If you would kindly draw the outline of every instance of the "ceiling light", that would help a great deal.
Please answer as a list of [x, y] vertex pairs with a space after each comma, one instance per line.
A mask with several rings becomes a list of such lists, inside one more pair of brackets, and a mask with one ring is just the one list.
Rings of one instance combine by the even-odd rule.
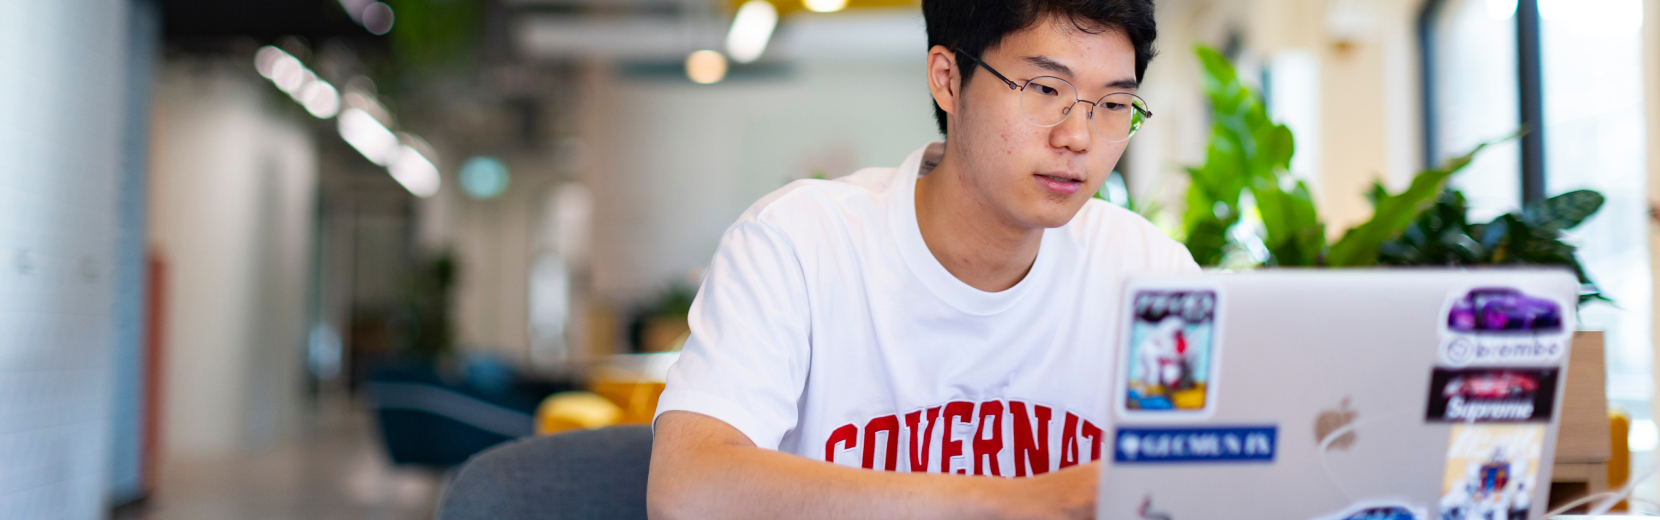
[[396, 155], [389, 167], [389, 171], [393, 178], [410, 192], [418, 197], [425, 198], [437, 194], [441, 184], [441, 177], [435, 165], [413, 147], [405, 145], [398, 147]]
[[816, 12], [834, 12], [842, 10], [846, 7], [848, 0], [804, 0], [805, 7], [810, 10]]
[[261, 48], [256, 52], [255, 61], [255, 67], [259, 74], [268, 79], [274, 79], [273, 74], [273, 67], [278, 60], [284, 58], [291, 58], [287, 53], [273, 46], [268, 45]]
[[361, 23], [370, 33], [377, 35], [384, 35], [392, 29], [395, 19], [393, 10], [390, 6], [382, 2], [375, 2], [364, 8], [360, 17]]
[[354, 22], [361, 23], [361, 16], [364, 9], [373, 0], [339, 0], [343, 10], [349, 15]]
[[285, 54], [276, 58], [271, 65], [271, 78], [278, 88], [286, 92], [292, 92], [304, 82], [307, 71], [303, 65], [293, 57]]
[[700, 50], [689, 54], [685, 64], [686, 74], [691, 81], [702, 84], [711, 84], [721, 81], [727, 72], [728, 66], [726, 58], [718, 52], [710, 50]]
[[470, 197], [480, 200], [487, 200], [501, 195], [510, 184], [510, 174], [508, 168], [500, 161], [492, 157], [478, 156], [467, 160], [461, 167], [459, 174], [459, 181], [462, 191]]
[[326, 119], [334, 116], [339, 112], [340, 104], [340, 97], [336, 89], [325, 81], [318, 80], [310, 83], [300, 94], [298, 99], [309, 113], [316, 117]]
[[749, 63], [759, 58], [764, 52], [778, 21], [777, 9], [767, 0], [750, 0], [739, 7], [726, 40], [727, 51], [733, 60], [739, 63]]
[[400, 147], [398, 137], [367, 112], [357, 108], [349, 108], [339, 114], [338, 129], [343, 139], [373, 163], [384, 166], [395, 159]]
[[289, 93], [291, 97], [298, 101], [303, 103], [302, 95], [310, 86], [310, 85], [319, 81], [318, 77], [313, 72], [308, 69], [304, 69], [302, 64], [299, 83], [291, 88], [284, 88], [285, 92]]

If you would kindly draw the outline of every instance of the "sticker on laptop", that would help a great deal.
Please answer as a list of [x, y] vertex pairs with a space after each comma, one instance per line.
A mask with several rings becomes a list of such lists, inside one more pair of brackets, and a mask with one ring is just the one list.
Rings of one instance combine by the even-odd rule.
[[1113, 438], [1115, 463], [1121, 464], [1260, 462], [1273, 462], [1277, 446], [1277, 426], [1229, 426], [1225, 427], [1121, 427], [1116, 430]]
[[1426, 419], [1430, 421], [1451, 422], [1508, 422], [1549, 421], [1554, 411], [1558, 374], [1557, 368], [1472, 368], [1458, 369], [1436, 368], [1432, 374]]
[[1218, 291], [1214, 288], [1169, 290], [1147, 289], [1135, 290], [1132, 296], [1126, 348], [1122, 349], [1119, 411], [1124, 414], [1144, 414], [1161, 417], [1189, 415], [1206, 416], [1214, 409], [1216, 368], [1219, 362], [1217, 317], [1219, 306]]
[[1424, 509], [1400, 501], [1370, 501], [1355, 504], [1335, 514], [1318, 517], [1314, 520], [1429, 520]]
[[1568, 352], [1572, 332], [1564, 326], [1565, 308], [1572, 310], [1569, 304], [1507, 287], [1478, 287], [1452, 293], [1444, 307], [1444, 319], [1440, 326], [1440, 364], [1453, 367], [1476, 366], [1506, 366], [1555, 364]]
[[1527, 518], [1534, 494], [1538, 492], [1537, 479], [1545, 434], [1545, 426], [1541, 424], [1502, 425], [1498, 424], [1460, 424], [1452, 427], [1443, 482], [1442, 497], [1438, 505], [1439, 518], [1445, 520], [1484, 520], [1498, 518]]

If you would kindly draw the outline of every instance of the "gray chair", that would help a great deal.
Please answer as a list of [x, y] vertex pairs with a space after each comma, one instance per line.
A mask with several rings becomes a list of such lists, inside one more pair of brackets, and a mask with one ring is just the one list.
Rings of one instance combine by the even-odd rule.
[[497, 446], [474, 456], [459, 469], [444, 494], [437, 516], [438, 520], [479, 520], [646, 519], [646, 488], [653, 433], [649, 426], [620, 426], [602, 429], [569, 432], [546, 437], [524, 439]]

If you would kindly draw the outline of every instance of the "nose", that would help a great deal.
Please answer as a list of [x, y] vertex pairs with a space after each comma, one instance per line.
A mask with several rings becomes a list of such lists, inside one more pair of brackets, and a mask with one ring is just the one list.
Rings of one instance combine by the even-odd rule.
[[1085, 101], [1079, 100], [1067, 109], [1069, 115], [1059, 124], [1050, 128], [1049, 144], [1056, 148], [1065, 148], [1075, 153], [1083, 153], [1087, 151], [1091, 142], [1090, 127], [1089, 129], [1093, 106], [1078, 107], [1079, 103], [1090, 105]]

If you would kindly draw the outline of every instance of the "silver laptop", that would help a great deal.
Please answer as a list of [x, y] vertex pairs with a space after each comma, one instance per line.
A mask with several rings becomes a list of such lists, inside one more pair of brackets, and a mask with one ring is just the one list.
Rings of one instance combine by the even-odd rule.
[[1577, 280], [1565, 271], [1285, 270], [1198, 276], [1137, 278], [1128, 283], [1110, 412], [1114, 432], [1104, 438], [1098, 519], [1177, 520], [1261, 519], [1286, 520], [1513, 520], [1542, 518], [1547, 500], [1567, 355], [1576, 322]]

